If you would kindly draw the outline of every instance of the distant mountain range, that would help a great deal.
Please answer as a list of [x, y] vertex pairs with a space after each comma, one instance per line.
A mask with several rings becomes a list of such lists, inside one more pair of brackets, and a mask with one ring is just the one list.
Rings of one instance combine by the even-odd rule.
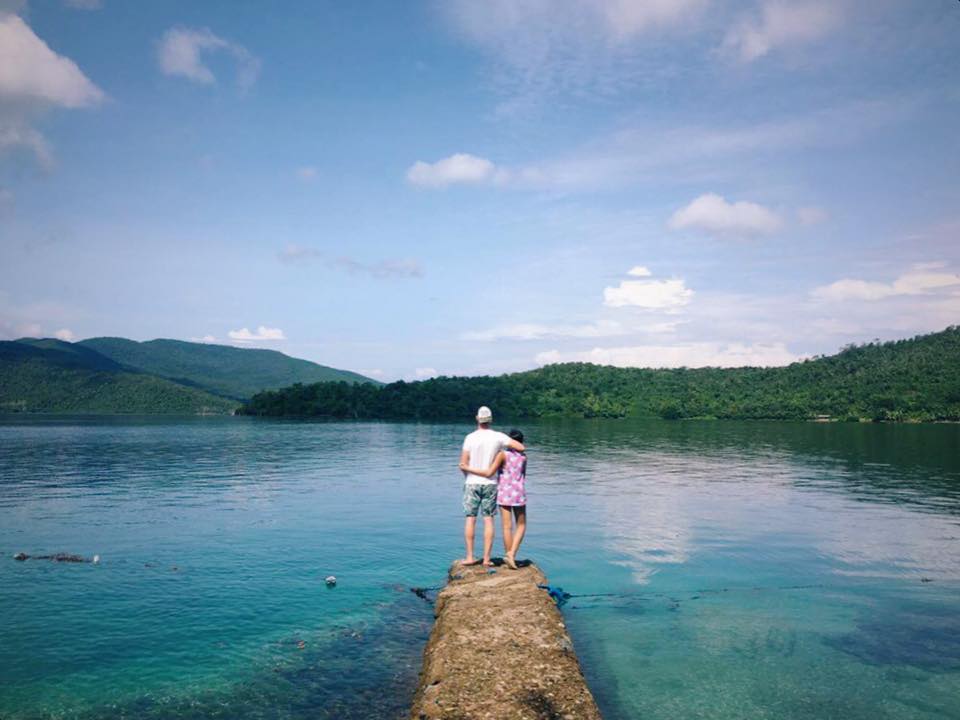
[[140, 342], [122, 338], [95, 338], [74, 343], [51, 339], [24, 338], [16, 341], [0, 341], [0, 412], [127, 413], [228, 413], [258, 392], [294, 384], [343, 381], [350, 383], [379, 383], [356, 373], [328, 367], [270, 350], [242, 348], [162, 339]]

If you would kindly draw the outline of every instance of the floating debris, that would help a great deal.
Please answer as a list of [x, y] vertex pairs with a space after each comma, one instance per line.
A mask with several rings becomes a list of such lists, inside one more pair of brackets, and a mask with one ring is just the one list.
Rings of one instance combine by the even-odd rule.
[[337, 577], [330, 575], [325, 578], [325, 582], [328, 587], [332, 587], [336, 586], [337, 582]]
[[551, 598], [556, 602], [557, 606], [563, 606], [573, 595], [564, 591], [562, 587], [556, 587], [546, 584], [538, 584], [538, 587], [547, 591]]

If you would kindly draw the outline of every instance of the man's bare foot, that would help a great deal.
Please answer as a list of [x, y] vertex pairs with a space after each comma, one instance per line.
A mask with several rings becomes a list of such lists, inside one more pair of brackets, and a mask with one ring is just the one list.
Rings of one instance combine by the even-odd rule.
[[478, 564], [479, 561], [473, 558], [468, 558], [461, 560], [461, 565], [466, 566], [472, 566]]
[[509, 568], [516, 570], [518, 569], [515, 559], [513, 555], [508, 553], [504, 558], [505, 562]]

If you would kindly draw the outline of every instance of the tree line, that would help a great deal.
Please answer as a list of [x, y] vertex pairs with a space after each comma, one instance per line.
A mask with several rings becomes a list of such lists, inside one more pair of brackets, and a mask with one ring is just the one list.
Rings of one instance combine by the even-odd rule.
[[821, 416], [839, 420], [908, 421], [960, 421], [960, 327], [953, 326], [942, 332], [903, 340], [847, 346], [835, 355], [814, 358], [777, 368], [698, 368], [656, 369], [620, 368], [582, 363], [557, 364], [526, 372], [498, 376], [464, 377], [440, 377], [417, 382], [400, 381], [381, 386], [335, 382], [301, 384], [256, 394], [239, 412], [250, 415], [316, 417], [343, 419], [431, 420], [468, 418], [480, 404], [490, 405], [500, 416], [521, 418], [532, 417], [622, 418], [626, 417], [768, 419], [809, 419]]

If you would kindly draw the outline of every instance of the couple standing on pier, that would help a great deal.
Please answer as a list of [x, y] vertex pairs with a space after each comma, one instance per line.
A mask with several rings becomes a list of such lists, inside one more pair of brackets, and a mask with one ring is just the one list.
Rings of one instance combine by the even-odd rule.
[[465, 518], [464, 536], [466, 547], [465, 565], [477, 564], [474, 554], [474, 543], [477, 514], [482, 515], [484, 524], [483, 565], [488, 567], [492, 565], [491, 555], [494, 538], [494, 515], [499, 505], [501, 516], [505, 550], [504, 561], [510, 568], [517, 569], [516, 555], [526, 530], [526, 501], [525, 486], [526, 458], [522, 432], [512, 429], [508, 435], [491, 429], [492, 413], [488, 407], [482, 405], [476, 414], [477, 430], [465, 436], [459, 466], [464, 475], [463, 507]]

